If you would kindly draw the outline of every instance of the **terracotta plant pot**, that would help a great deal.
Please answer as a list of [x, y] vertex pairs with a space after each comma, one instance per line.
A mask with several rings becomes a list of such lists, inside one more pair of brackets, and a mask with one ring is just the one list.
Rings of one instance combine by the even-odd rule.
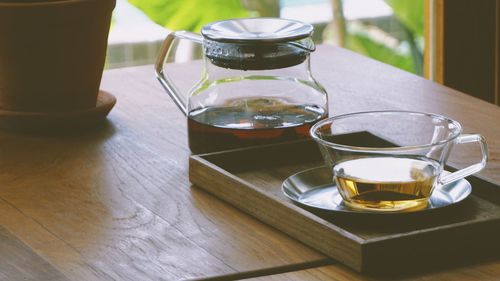
[[80, 110], [95, 107], [104, 65], [112, 11], [116, 5], [116, 0], [4, 0], [0, 0], [0, 110], [26, 112], [62, 112]]

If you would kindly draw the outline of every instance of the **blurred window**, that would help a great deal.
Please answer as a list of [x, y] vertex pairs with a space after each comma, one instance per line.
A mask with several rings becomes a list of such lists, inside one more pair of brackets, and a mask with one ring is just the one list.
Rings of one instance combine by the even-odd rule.
[[[111, 68], [153, 63], [168, 29], [157, 24], [159, 23], [184, 29], [191, 29], [196, 32], [204, 23], [218, 19], [248, 16], [276, 16], [308, 22], [315, 26], [314, 40], [318, 43], [322, 43], [338, 45], [400, 68], [420, 75], [422, 74], [423, 48], [423, 0], [400, 1], [396, 0], [226, 0], [221, 4], [221, 0], [128, 0], [117, 0], [109, 42], [108, 56], [106, 67]], [[182, 60], [200, 57], [194, 53], [199, 49], [187, 45], [181, 47], [186, 51], [180, 54]], [[187, 12], [190, 17], [179, 17]], [[194, 7], [199, 7], [199, 11], [193, 11]], [[174, 15], [168, 19], [165, 15]]]

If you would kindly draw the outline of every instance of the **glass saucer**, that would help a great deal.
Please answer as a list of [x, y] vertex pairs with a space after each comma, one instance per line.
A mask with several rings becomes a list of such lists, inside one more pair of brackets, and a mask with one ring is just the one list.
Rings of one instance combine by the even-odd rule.
[[[472, 190], [470, 183], [466, 180], [462, 179], [446, 185], [438, 187], [434, 190], [426, 208], [415, 210], [410, 209], [396, 212], [359, 210], [351, 208], [344, 204], [341, 196], [332, 178], [332, 174], [327, 167], [323, 166], [302, 171], [287, 178], [282, 185], [282, 190], [286, 197], [300, 205], [319, 210], [325, 211], [347, 213], [366, 213], [387, 214], [402, 213], [425, 212], [450, 206], [462, 201], [469, 196]], [[449, 173], [445, 171], [442, 173]]]

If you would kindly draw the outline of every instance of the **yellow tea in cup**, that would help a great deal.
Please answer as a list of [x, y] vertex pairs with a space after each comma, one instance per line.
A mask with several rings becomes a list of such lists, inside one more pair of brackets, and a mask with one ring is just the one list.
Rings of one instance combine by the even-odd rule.
[[373, 157], [371, 158], [363, 158], [345, 161], [337, 164], [333, 167], [334, 177], [340, 192], [344, 199], [346, 204], [352, 207], [362, 209], [366, 208], [389, 209], [409, 209], [422, 208], [426, 207], [433, 187], [436, 181], [440, 164], [430, 159], [387, 157]]
[[[329, 118], [318, 122], [310, 130], [311, 136], [318, 144], [326, 164], [332, 172], [333, 178], [345, 205], [355, 210], [378, 212], [393, 212], [426, 208], [436, 186], [446, 185], [480, 171], [485, 167], [488, 157], [487, 146], [483, 136], [476, 134], [461, 134], [461, 127], [458, 122], [440, 115], [405, 111], [374, 111], [348, 114]], [[478, 142], [482, 153], [481, 161], [452, 173], [442, 173], [445, 164], [454, 144]], [[354, 139], [344, 137], [359, 132], [371, 134], [385, 141], [367, 146], [365, 146], [362, 138]]]

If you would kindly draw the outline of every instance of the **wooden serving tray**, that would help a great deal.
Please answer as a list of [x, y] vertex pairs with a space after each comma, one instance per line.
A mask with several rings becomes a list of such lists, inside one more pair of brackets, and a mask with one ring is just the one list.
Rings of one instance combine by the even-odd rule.
[[[191, 182], [258, 219], [282, 231], [330, 257], [335, 259], [360, 272], [395, 272], [437, 267], [499, 256], [500, 246], [500, 187], [477, 177], [468, 177], [473, 187], [473, 193], [461, 203], [431, 212], [421, 212], [393, 215], [353, 214], [336, 214], [307, 209], [296, 205], [282, 194], [281, 185], [286, 178], [300, 171], [323, 165], [323, 161], [316, 144], [311, 140], [293, 142], [191, 156], [189, 174]], [[368, 133], [359, 133], [347, 136], [367, 144], [384, 141]]]

